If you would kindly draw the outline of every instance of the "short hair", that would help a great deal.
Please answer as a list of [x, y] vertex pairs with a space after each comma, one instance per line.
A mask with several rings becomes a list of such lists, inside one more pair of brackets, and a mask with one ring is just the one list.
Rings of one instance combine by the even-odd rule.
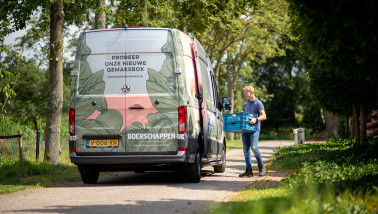
[[252, 86], [245, 86], [243, 89], [243, 91], [247, 91], [254, 92], [254, 87]]

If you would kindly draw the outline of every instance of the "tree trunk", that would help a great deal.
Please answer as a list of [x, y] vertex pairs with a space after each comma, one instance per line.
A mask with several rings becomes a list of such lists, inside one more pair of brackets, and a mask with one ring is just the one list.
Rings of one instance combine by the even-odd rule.
[[104, 9], [105, 4], [105, 0], [97, 0], [96, 6], [97, 5], [98, 12], [96, 12], [95, 17], [95, 29], [105, 29], [106, 27], [106, 17]]
[[353, 118], [355, 131], [354, 132], [355, 136], [355, 140], [356, 142], [360, 142], [360, 129], [359, 120], [358, 109], [356, 104], [353, 104]]
[[344, 132], [345, 136], [348, 136], [349, 130], [349, 117], [347, 116], [345, 116], [345, 127]]
[[44, 160], [55, 164], [59, 163], [60, 149], [60, 138], [61, 116], [63, 105], [63, 67], [62, 63], [63, 51], [63, 30], [64, 16], [63, 3], [59, 2], [51, 2], [50, 27], [50, 47], [49, 68], [50, 72], [49, 87], [49, 91], [48, 112], [46, 124], [46, 134], [45, 151]]
[[36, 132], [38, 132], [39, 131], [37, 119], [36, 117], [33, 117], [33, 121], [35, 128]]
[[148, 22], [147, 24], [148, 18], [148, 0], [143, 0], [145, 1], [142, 1], [143, 6], [144, 10], [143, 8], [142, 19], [142, 26], [147, 27], [148, 27]]
[[362, 106], [361, 104], [360, 109], [360, 137], [361, 143], [367, 143], [367, 134], [366, 129], [367, 131], [366, 122], [366, 110], [363, 104]]
[[337, 138], [338, 137], [338, 133], [340, 129], [341, 125], [340, 122], [339, 117], [327, 111], [325, 113], [326, 129], [328, 136], [332, 136]]
[[[231, 108], [230, 112], [233, 113], [234, 111], [234, 84], [229, 82], [227, 83], [230, 84], [228, 88], [228, 97], [230, 98], [231, 102]], [[227, 132], [227, 140], [233, 140], [234, 138], [234, 133], [231, 132]]]
[[350, 119], [351, 124], [350, 131], [351, 135], [350, 133], [350, 138], [351, 140], [355, 139], [355, 125], [353, 115], [353, 113]]
[[[231, 64], [230, 55], [230, 54], [227, 55], [226, 80], [226, 81], [228, 88], [227, 94], [231, 101], [231, 108], [230, 113], [233, 113], [234, 111], [234, 82], [232, 78], [232, 73], [229, 72], [231, 68], [230, 69]], [[226, 136], [227, 140], [233, 140], [234, 138], [234, 133], [230, 132], [227, 132]]]

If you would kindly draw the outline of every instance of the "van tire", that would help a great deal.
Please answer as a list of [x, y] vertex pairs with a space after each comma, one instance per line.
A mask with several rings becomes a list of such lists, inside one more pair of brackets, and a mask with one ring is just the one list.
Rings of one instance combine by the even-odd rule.
[[93, 184], [97, 183], [97, 181], [99, 177], [99, 172], [96, 168], [89, 166], [82, 165], [78, 165], [78, 169], [81, 175], [81, 176], [83, 183], [88, 184]]
[[194, 183], [198, 183], [200, 181], [201, 177], [201, 159], [199, 151], [197, 149], [195, 160], [191, 165], [190, 163], [187, 172], [187, 177], [189, 182]]
[[226, 164], [226, 153], [225, 146], [223, 146], [222, 153], [222, 164], [214, 166], [214, 171], [218, 173], [223, 173], [225, 172]]

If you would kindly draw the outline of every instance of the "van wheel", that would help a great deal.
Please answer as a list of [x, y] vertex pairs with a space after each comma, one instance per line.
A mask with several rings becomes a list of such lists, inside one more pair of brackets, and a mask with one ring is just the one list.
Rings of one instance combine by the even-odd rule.
[[218, 173], [222, 173], [225, 172], [226, 164], [226, 154], [225, 147], [223, 147], [222, 152], [222, 156], [221, 161], [222, 159], [222, 164], [214, 166], [214, 171]]
[[189, 182], [196, 183], [198, 183], [200, 181], [201, 177], [201, 158], [199, 153], [197, 150], [194, 163], [190, 164], [188, 170], [187, 169], [188, 178]]
[[99, 177], [99, 172], [96, 168], [89, 166], [82, 165], [78, 165], [78, 169], [81, 175], [81, 176], [83, 183], [88, 184], [95, 184], [97, 181]]

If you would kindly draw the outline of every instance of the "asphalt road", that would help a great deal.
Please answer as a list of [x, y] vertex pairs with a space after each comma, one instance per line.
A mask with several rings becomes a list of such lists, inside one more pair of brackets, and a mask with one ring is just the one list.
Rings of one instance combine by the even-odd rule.
[[[171, 172], [148, 172], [144, 173], [124, 172], [105, 173], [100, 175], [98, 183], [94, 185], [85, 185], [81, 181], [67, 186], [27, 190], [5, 195], [0, 195], [0, 213], [126, 213], [130, 214], [137, 213], [163, 213], [205, 213], [214, 201], [226, 201], [243, 189], [247, 186], [268, 186], [282, 179], [286, 173], [269, 171], [267, 176], [258, 178], [256, 159], [252, 157], [255, 177], [251, 178], [239, 178], [238, 174], [243, 172], [245, 168], [243, 153], [241, 149], [227, 152], [227, 167], [225, 173], [213, 173], [213, 167], [204, 167], [200, 183], [186, 183], [185, 178], [182, 174]], [[292, 145], [294, 141], [259, 141], [259, 148], [264, 161], [268, 160], [276, 147]]]

